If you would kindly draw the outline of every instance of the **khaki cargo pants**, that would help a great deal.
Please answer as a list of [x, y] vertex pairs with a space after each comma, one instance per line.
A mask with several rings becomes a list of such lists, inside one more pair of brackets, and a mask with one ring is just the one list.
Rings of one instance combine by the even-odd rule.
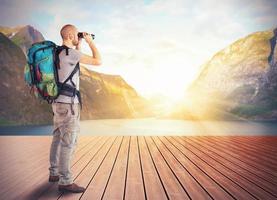
[[[65, 185], [73, 183], [73, 179], [71, 169], [70, 171], [71, 163], [77, 144], [77, 140], [80, 130], [80, 107], [79, 103], [75, 104], [59, 103], [52, 102], [53, 115], [54, 113], [53, 120], [54, 125], [53, 132], [53, 137], [51, 146], [50, 151], [50, 168], [49, 166], [50, 175], [55, 176], [59, 175], [60, 177], [58, 185]], [[70, 109], [72, 105], [72, 110]]]

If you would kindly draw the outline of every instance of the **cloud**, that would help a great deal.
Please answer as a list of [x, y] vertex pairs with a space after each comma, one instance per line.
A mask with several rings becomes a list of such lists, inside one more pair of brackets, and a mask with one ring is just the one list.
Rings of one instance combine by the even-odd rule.
[[[78, 1], [73, 0], [49, 1], [21, 0], [11, 1], [1, 0], [0, 17], [4, 20], [3, 25], [18, 25], [31, 23], [40, 29], [47, 39], [60, 43], [59, 29], [66, 23], [76, 24], [79, 30], [96, 33], [96, 45], [101, 52], [103, 60], [103, 66], [98, 68], [90, 68], [98, 71], [113, 74], [119, 74], [124, 78], [141, 93], [150, 93], [155, 90], [161, 90], [165, 93], [175, 85], [185, 86], [193, 77], [198, 72], [199, 66], [212, 57], [215, 53], [238, 39], [256, 31], [269, 29], [276, 25], [277, 20], [277, 1], [273, 0], [208, 0], [155, 0], [151, 1], [127, 0], [110, 0], [104, 1], [96, 0], [92, 2], [88, 0]], [[89, 48], [84, 45], [84, 52], [90, 53]], [[165, 84], [163, 80], [168, 80], [172, 83]], [[174, 79], [167, 79], [170, 74]]]
[[30, 0], [21, 0], [23, 1], [17, 0], [12, 1], [6, 0], [0, 0], [1, 7], [0, 8], [0, 13], [1, 25], [10, 26], [16, 26], [20, 25], [25, 24], [30, 21], [32, 13], [34, 9], [34, 8], [38, 7], [38, 1]]

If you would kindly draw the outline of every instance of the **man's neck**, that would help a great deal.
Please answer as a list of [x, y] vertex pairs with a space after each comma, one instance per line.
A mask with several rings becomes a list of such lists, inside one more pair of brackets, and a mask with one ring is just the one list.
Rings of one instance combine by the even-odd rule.
[[63, 41], [62, 45], [64, 45], [70, 48], [73, 48], [74, 46], [71, 42], [67, 41]]

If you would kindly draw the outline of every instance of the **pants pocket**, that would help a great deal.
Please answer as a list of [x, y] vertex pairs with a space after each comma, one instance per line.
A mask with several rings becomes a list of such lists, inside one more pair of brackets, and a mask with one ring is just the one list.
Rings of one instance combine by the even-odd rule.
[[69, 111], [66, 104], [59, 104], [59, 106], [56, 106], [56, 111], [57, 115], [62, 116], [66, 116], [67, 115]]
[[70, 131], [65, 131], [64, 134], [62, 134], [61, 144], [64, 146], [72, 148], [74, 146], [75, 142], [75, 141], [77, 138], [77, 133], [76, 131], [68, 130]]

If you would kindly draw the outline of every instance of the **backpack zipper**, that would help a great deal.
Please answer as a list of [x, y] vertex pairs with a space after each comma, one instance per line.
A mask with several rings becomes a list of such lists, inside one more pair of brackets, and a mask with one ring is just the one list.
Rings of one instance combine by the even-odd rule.
[[49, 57], [46, 57], [40, 60], [35, 63], [37, 65], [42, 62], [49, 59]]

